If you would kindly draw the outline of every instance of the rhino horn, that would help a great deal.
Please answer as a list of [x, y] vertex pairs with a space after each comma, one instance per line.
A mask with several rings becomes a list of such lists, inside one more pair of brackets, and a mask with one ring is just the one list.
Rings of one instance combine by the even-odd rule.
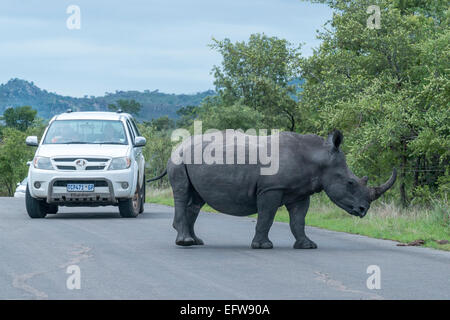
[[392, 187], [395, 182], [397, 176], [397, 172], [396, 168], [394, 168], [391, 176], [388, 181], [387, 181], [383, 184], [381, 186], [369, 188], [370, 192], [370, 201], [373, 201], [377, 199], [384, 193], [389, 189]]

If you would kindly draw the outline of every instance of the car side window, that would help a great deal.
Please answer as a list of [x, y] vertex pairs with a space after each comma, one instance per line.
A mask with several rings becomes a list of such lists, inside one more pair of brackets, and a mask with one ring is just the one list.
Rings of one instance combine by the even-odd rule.
[[134, 146], [135, 138], [135, 133], [131, 126], [129, 121], [128, 120], [126, 121], [129, 132], [132, 140]]
[[136, 136], [141, 136], [141, 135], [134, 119], [132, 118], [130, 118], [130, 121], [133, 127], [136, 134]]

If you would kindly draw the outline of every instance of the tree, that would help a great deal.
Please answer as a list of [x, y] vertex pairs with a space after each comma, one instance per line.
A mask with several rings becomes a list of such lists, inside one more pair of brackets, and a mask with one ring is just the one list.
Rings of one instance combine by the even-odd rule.
[[286, 40], [268, 36], [264, 34], [252, 34], [247, 42], [237, 42], [233, 44], [228, 38], [222, 41], [214, 39], [211, 47], [219, 52], [223, 58], [222, 64], [213, 68], [216, 90], [220, 96], [220, 101], [225, 107], [234, 105], [238, 103], [249, 107], [262, 114], [264, 125], [274, 127], [285, 127], [293, 132], [297, 126], [297, 102], [295, 98], [297, 86], [291, 83], [297, 79], [298, 71], [299, 47], [294, 47]]
[[116, 104], [110, 104], [108, 105], [108, 109], [112, 111], [116, 111], [121, 110], [126, 113], [129, 113], [133, 115], [138, 115], [141, 110], [142, 106], [141, 104], [133, 99], [131, 100], [127, 100], [121, 99], [116, 102]]
[[[450, 40], [448, 1], [385, 0], [373, 1], [324, 0], [316, 2], [328, 3], [335, 11], [329, 28], [318, 35], [322, 43], [312, 56], [301, 61], [302, 77], [306, 80], [303, 88], [301, 104], [304, 111], [308, 110], [311, 129], [324, 134], [334, 128], [344, 129], [349, 161], [357, 172], [383, 178], [393, 165], [400, 167], [399, 186], [401, 202], [405, 206], [412, 200], [420, 199], [421, 193], [427, 190], [437, 190], [440, 178], [449, 166], [450, 152], [449, 64]], [[367, 29], [367, 7], [376, 4], [381, 8], [381, 24], [379, 29]]]
[[[146, 161], [146, 177], [153, 177], [159, 175], [166, 169], [167, 163], [172, 151], [172, 146], [175, 144], [170, 140], [170, 131], [158, 131], [149, 121], [139, 125], [139, 130], [149, 143], [144, 147], [143, 151]], [[168, 180], [166, 176], [164, 178], [155, 182], [156, 186], [161, 187], [168, 187]]]
[[176, 122], [176, 126], [179, 127], [187, 127], [191, 125], [192, 125], [193, 121], [198, 118], [200, 110], [200, 106], [196, 106], [188, 105], [177, 110], [176, 114], [180, 117]]
[[31, 125], [35, 119], [37, 112], [30, 106], [20, 106], [22, 107], [11, 108], [7, 108], [4, 112], [2, 118], [5, 122], [5, 126], [17, 129], [21, 131], [26, 131]]
[[0, 182], [6, 190], [8, 196], [12, 196], [14, 194], [16, 183], [21, 181], [27, 175], [27, 167], [26, 163], [32, 159], [34, 150], [25, 144], [26, 133], [13, 128], [5, 128], [2, 133], [3, 137], [0, 146]]
[[252, 108], [245, 105], [239, 102], [225, 108], [212, 103], [213, 104], [205, 102], [201, 110], [199, 115], [202, 121], [202, 127], [204, 130], [211, 129], [223, 130], [230, 129], [241, 129], [245, 131], [249, 129], [255, 129], [264, 127], [262, 114]]
[[167, 116], [165, 116], [158, 118], [150, 120], [152, 121], [146, 122], [146, 123], [151, 126], [157, 131], [167, 131], [175, 128], [175, 121], [171, 119]]

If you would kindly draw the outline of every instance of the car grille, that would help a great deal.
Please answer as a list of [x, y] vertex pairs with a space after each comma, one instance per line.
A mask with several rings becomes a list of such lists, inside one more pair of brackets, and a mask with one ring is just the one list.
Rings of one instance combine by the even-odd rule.
[[54, 188], [55, 187], [67, 187], [67, 184], [94, 184], [95, 187], [108, 187], [108, 183], [106, 181], [102, 180], [58, 180], [53, 183]]
[[88, 166], [87, 165], [86, 170], [102, 170], [106, 167], [104, 166]]
[[89, 162], [106, 162], [110, 160], [107, 158], [86, 158], [80, 157], [82, 158], [54, 158], [53, 160], [56, 162], [73, 162], [77, 160], [81, 159], [85, 160]]
[[[63, 158], [60, 157], [52, 159], [55, 166], [57, 170], [67, 171], [86, 170], [93, 171], [97, 171], [106, 170], [109, 163], [110, 159], [106, 158], [88, 157], [80, 157], [74, 158], [76, 157]], [[83, 160], [86, 162], [84, 168], [77, 167], [75, 162], [78, 160]]]
[[57, 169], [62, 170], [76, 170], [76, 167], [75, 166], [71, 166], [57, 165]]
[[[75, 166], [57, 165], [57, 169], [60, 170], [76, 170], [76, 168]], [[86, 166], [85, 170], [104, 170], [106, 166]]]

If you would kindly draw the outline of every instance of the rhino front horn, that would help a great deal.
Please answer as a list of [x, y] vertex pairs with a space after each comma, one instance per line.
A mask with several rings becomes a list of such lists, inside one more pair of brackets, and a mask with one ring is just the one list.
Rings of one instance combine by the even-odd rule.
[[394, 168], [391, 176], [388, 181], [381, 185], [382, 186], [374, 187], [370, 188], [370, 201], [373, 201], [377, 199], [384, 193], [389, 189], [392, 187], [395, 182], [397, 176], [397, 172], [396, 168]]

